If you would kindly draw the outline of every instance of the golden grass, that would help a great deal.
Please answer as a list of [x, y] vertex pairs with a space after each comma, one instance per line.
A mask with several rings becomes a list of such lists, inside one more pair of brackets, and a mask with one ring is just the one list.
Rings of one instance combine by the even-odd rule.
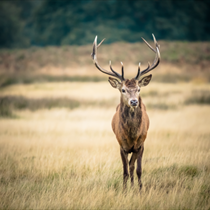
[[174, 106], [167, 109], [147, 108], [151, 124], [145, 144], [145, 150], [143, 158], [143, 173], [142, 178], [143, 186], [141, 194], [138, 193], [137, 180], [135, 175], [134, 190], [129, 187], [126, 195], [122, 189], [122, 165], [119, 150], [119, 146], [111, 129], [111, 119], [115, 111], [115, 107], [119, 99], [119, 92], [111, 88], [108, 82], [90, 83], [73, 83], [50, 83], [22, 85], [15, 85], [2, 89], [0, 95], [21, 95], [25, 97], [58, 97], [65, 96], [82, 100], [113, 100], [113, 105], [106, 107], [97, 105], [84, 106], [71, 110], [62, 108], [48, 109], [43, 109], [33, 112], [26, 109], [21, 111], [14, 110], [18, 117], [14, 119], [0, 119], [0, 209], [210, 209], [210, 140], [210, 132], [209, 128], [210, 120], [210, 105], [187, 105], [183, 103], [185, 98], [195, 89], [200, 90], [210, 90], [210, 84], [193, 85], [193, 83], [169, 84], [151, 83], [148, 87], [142, 88], [142, 98], [146, 105], [161, 103]]

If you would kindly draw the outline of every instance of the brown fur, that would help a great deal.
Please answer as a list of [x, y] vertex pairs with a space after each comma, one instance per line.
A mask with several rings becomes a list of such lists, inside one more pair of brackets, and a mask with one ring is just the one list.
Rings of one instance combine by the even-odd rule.
[[[128, 177], [129, 176], [128, 171], [128, 165], [129, 165], [130, 174], [131, 180], [131, 185], [135, 184], [133, 176], [134, 168], [135, 161], [137, 160], [137, 168], [136, 170], [138, 178], [139, 187], [142, 187], [141, 181], [142, 167], [142, 157], [144, 149], [144, 142], [146, 138], [149, 127], [149, 119], [146, 110], [145, 105], [144, 105], [140, 96], [138, 96], [138, 102], [139, 102], [137, 107], [128, 106], [128, 105], [125, 101], [125, 97], [122, 93], [120, 103], [117, 107], [116, 112], [112, 120], [112, 129], [115, 134], [117, 139], [120, 146], [121, 153], [121, 157], [123, 164], [124, 176], [124, 189], [126, 188]], [[125, 84], [125, 86], [132, 97], [136, 95], [139, 87], [138, 82], [134, 79], [130, 80], [127, 80], [122, 83], [119, 91]], [[131, 159], [128, 163], [128, 153], [132, 153]]]
[[125, 86], [127, 86], [129, 88], [135, 87], [134, 88], [136, 87], [136, 80], [134, 78], [130, 80], [128, 79], [125, 80]]
[[116, 112], [112, 120], [112, 128], [121, 147], [125, 152], [129, 151], [132, 147], [136, 150], [142, 146], [145, 140], [147, 135], [147, 131], [149, 127], [149, 119], [144, 105], [142, 101], [140, 95], [139, 97], [139, 106], [132, 111], [130, 107], [127, 106], [121, 101], [117, 108]]

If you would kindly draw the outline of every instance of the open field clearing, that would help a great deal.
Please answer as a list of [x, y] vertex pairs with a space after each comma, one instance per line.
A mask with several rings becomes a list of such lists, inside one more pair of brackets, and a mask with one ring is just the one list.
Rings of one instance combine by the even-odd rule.
[[141, 90], [142, 98], [147, 107], [147, 111], [150, 118], [150, 128], [145, 144], [145, 151], [143, 157], [143, 171], [142, 178], [143, 186], [141, 194], [138, 193], [137, 178], [135, 174], [134, 189], [130, 189], [129, 184], [127, 193], [123, 193], [123, 183], [122, 166], [118, 144], [111, 129], [111, 120], [119, 100], [119, 92], [111, 87], [108, 82], [59, 82], [23, 84], [16, 84], [2, 88], [0, 94], [0, 209], [7, 209], [210, 209], [210, 103], [210, 85], [206, 83], [157, 83], [153, 81], [146, 87]]
[[[0, 49], [0, 67], [1, 71], [17, 72], [22, 71], [26, 72], [33, 71], [37, 71], [48, 72], [60, 68], [64, 72], [74, 71], [72, 74], [78, 74], [79, 71], [84, 75], [91, 65], [92, 67], [92, 60], [90, 56], [92, 49], [92, 39], [90, 45], [80, 46], [50, 46], [42, 48], [43, 47], [32, 47], [25, 49]], [[193, 65], [192, 72], [196, 69], [208, 69], [210, 57], [210, 42], [195, 42], [165, 41], [157, 40], [161, 47], [161, 53], [162, 63], [172, 64], [175, 65], [179, 64], [180, 67], [186, 69], [187, 65]], [[147, 65], [147, 61], [152, 61], [154, 58], [154, 53], [148, 49], [144, 42], [134, 43], [129, 43], [121, 42], [109, 44], [105, 41], [98, 51], [98, 56], [100, 63], [104, 66], [109, 64], [109, 60], [112, 59], [112, 65], [120, 66], [121, 61], [126, 65], [139, 65], [137, 64], [142, 61], [142, 65]], [[146, 40], [153, 45], [152, 36], [151, 39]], [[99, 37], [98, 44], [103, 38], [105, 37]], [[75, 66], [75, 69], [71, 68]], [[78, 67], [81, 69], [78, 71]]]
[[[0, 49], [0, 88], [15, 84], [29, 84], [39, 82], [45, 83], [46, 82], [86, 82], [90, 81], [95, 82], [107, 80], [107, 77], [95, 69], [90, 55], [92, 51], [92, 44], [88, 45], [82, 46], [51, 46], [42, 48], [40, 47], [32, 47], [25, 49]], [[167, 83], [167, 82], [176, 83], [181, 81], [186, 82], [192, 81], [197, 83], [210, 82], [210, 75], [209, 71], [210, 59], [210, 42], [185, 42], [175, 41], [173, 42], [157, 40], [160, 45], [161, 57], [161, 65], [159, 66], [153, 81]], [[109, 69], [109, 62], [111, 59], [113, 68], [117, 71], [120, 71], [121, 67], [121, 60], [124, 64], [126, 78], [136, 75], [139, 62], [141, 62], [141, 69], [145, 69], [147, 66], [147, 62], [153, 62], [154, 58], [154, 54], [143, 42], [135, 43], [121, 43], [106, 44], [106, 41], [98, 51], [98, 61], [105, 69]], [[146, 40], [150, 43], [153, 45], [153, 40]]]

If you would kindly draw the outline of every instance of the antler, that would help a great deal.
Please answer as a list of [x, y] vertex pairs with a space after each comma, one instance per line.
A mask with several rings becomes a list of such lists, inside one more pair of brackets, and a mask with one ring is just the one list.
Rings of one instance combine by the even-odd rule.
[[141, 71], [140, 70], [140, 62], [139, 64], [138, 71], [136, 76], [135, 79], [138, 80], [140, 76], [141, 76], [147, 73], [152, 70], [156, 67], [157, 67], [160, 61], [160, 54], [159, 50], [160, 46], [158, 44], [154, 35], [155, 34], [152, 34], [155, 46], [156, 49], [155, 49], [143, 38], [142, 38], [143, 40], [150, 49], [156, 53], [156, 56], [154, 61], [152, 65], [150, 66], [149, 62], [148, 61], [148, 66], [145, 70]]
[[97, 46], [97, 36], [96, 36], [94, 41], [93, 44], [93, 53], [92, 51], [91, 55], [93, 59], [93, 61], [96, 67], [102, 72], [109, 75], [117, 78], [121, 80], [121, 81], [125, 80], [124, 77], [124, 71], [123, 64], [121, 61], [122, 69], [122, 75], [121, 75], [113, 70], [111, 64], [111, 60], [110, 63], [110, 68], [112, 72], [106, 70], [99, 66], [97, 59], [97, 48], [102, 44], [105, 39], [103, 39]]

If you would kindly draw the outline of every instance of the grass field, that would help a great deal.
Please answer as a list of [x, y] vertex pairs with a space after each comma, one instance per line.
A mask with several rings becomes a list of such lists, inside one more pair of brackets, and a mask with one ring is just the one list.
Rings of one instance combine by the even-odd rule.
[[141, 90], [142, 99], [146, 105], [151, 124], [145, 144], [145, 151], [143, 157], [143, 173], [142, 178], [143, 186], [141, 194], [138, 193], [137, 178], [135, 174], [135, 186], [132, 190], [129, 185], [127, 193], [123, 193], [123, 186], [122, 165], [120, 157], [119, 147], [111, 128], [111, 120], [119, 100], [119, 93], [111, 87], [107, 81], [91, 82], [48, 82], [24, 84], [13, 84], [0, 89], [0, 97], [0, 209], [206, 209], [210, 209], [210, 103], [210, 84], [194, 82], [166, 83], [160, 83], [152, 81], [149, 85]]

